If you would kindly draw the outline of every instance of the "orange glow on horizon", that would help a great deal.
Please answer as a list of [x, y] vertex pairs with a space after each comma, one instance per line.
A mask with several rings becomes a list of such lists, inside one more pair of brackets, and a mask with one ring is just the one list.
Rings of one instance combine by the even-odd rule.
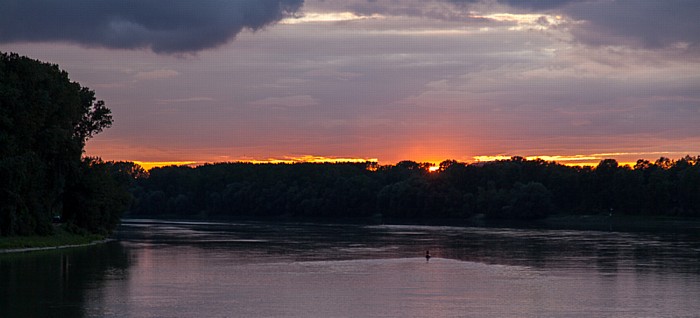
[[201, 164], [194, 161], [166, 161], [158, 162], [152, 161], [154, 162], [148, 161], [131, 161], [140, 166], [145, 170], [148, 171], [154, 168], [169, 166], [195, 166]]
[[169, 166], [200, 166], [208, 163], [229, 162], [243, 163], [262, 164], [284, 164], [307, 163], [364, 163], [368, 162], [377, 163], [379, 159], [373, 158], [342, 158], [328, 157], [305, 155], [307, 156], [293, 157], [285, 157], [281, 159], [274, 158], [262, 159], [244, 159], [224, 161], [143, 161], [131, 161], [141, 166], [144, 170], [148, 171], [154, 168]]
[[[571, 167], [597, 167], [600, 162], [601, 161], [597, 161], [595, 162], [590, 162], [570, 163], [560, 163], [560, 164]], [[634, 167], [636, 164], [636, 162], [619, 162], [618, 160], [618, 166], [620, 167], [625, 166]]]
[[375, 158], [346, 158], [328, 157], [308, 155], [295, 157], [287, 156], [280, 159], [276, 158], [260, 159], [245, 159], [233, 160], [233, 162], [238, 162], [260, 164], [282, 164], [305, 163], [363, 163], [370, 162], [377, 163], [379, 159]]
[[[248, 158], [232, 159], [219, 157], [215, 160], [191, 161], [132, 161], [148, 171], [154, 168], [168, 166], [195, 166], [226, 162], [261, 164], [285, 164], [308, 163], [372, 163], [384, 165], [393, 165], [399, 162], [381, 162], [376, 158], [329, 157], [309, 155], [302, 156], [285, 156], [281, 158], [274, 158], [262, 159]], [[552, 162], [568, 166], [577, 166], [582, 167], [589, 166], [596, 167], [603, 159], [614, 159], [618, 161], [619, 166], [628, 166], [633, 167], [638, 159], [648, 159], [650, 155], [662, 155], [666, 157], [675, 158], [668, 153], [655, 153], [651, 154], [631, 153], [604, 153], [602, 154], [580, 155], [553, 155], [531, 156], [523, 156], [523, 158], [529, 161], [540, 159], [545, 161]], [[429, 171], [434, 172], [439, 171], [439, 165], [442, 161], [449, 160], [456, 160], [453, 158], [448, 158], [440, 160], [435, 160], [436, 156], [417, 156], [404, 159], [420, 163], [425, 163], [429, 164]], [[458, 162], [469, 163], [489, 162], [499, 160], [509, 160], [514, 156], [506, 155], [484, 155], [482, 156], [474, 156], [472, 160], [457, 160]], [[416, 160], [415, 158], [425, 157], [425, 160]], [[656, 159], [651, 159], [652, 162]]]
[[[649, 155], [654, 155], [669, 156], [672, 154], [668, 152], [657, 152], [653, 153], [607, 153], [584, 155], [557, 155], [529, 156], [523, 157], [527, 160], [535, 160], [539, 159], [560, 164], [567, 166], [577, 166], [582, 167], [589, 166], [596, 167], [603, 159], [614, 159], [618, 162], [618, 166], [628, 166], [633, 167], [638, 159], [648, 159]], [[508, 160], [512, 158], [512, 156], [502, 155], [497, 155], [493, 156], [475, 156], [474, 159], [478, 162], [486, 162], [500, 160]]]

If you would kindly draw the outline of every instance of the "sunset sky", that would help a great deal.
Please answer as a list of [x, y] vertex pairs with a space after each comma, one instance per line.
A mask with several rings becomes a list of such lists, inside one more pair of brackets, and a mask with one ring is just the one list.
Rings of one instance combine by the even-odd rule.
[[700, 154], [700, 1], [523, 0], [281, 0], [181, 1], [96, 0], [3, 0], [0, 11], [0, 50], [58, 64], [74, 80], [94, 90], [113, 112], [114, 126], [87, 142], [86, 154], [109, 160], [200, 163], [245, 160], [343, 158], [375, 159], [388, 165], [403, 160], [438, 162], [447, 159], [470, 162], [517, 155], [569, 163], [594, 162], [611, 157], [623, 162]]

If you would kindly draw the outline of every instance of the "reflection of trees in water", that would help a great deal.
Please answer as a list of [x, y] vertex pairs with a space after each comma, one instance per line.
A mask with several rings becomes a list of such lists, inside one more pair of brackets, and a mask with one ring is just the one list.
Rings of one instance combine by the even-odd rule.
[[518, 234], [511, 233], [502, 235], [490, 234], [486, 231], [482, 234], [466, 234], [459, 236], [443, 236], [437, 243], [440, 247], [441, 257], [484, 263], [523, 266], [531, 266], [536, 268], [571, 267], [591, 267], [603, 273], [615, 273], [622, 269], [651, 272], [667, 271], [700, 273], [700, 242], [691, 247], [693, 241], [686, 241], [680, 246], [664, 238], [633, 234], [581, 232], [575, 235], [553, 232], [543, 232], [524, 230]]
[[430, 250], [432, 257], [455, 259], [480, 263], [525, 266], [537, 268], [589, 268], [608, 275], [623, 271], [638, 270], [638, 266], [650, 271], [683, 271], [700, 272], [700, 241], [692, 238], [677, 238], [683, 245], [676, 242], [669, 236], [640, 233], [491, 228], [475, 228], [416, 226], [370, 226], [347, 224], [272, 223], [257, 222], [234, 224], [172, 224], [155, 222], [147, 227], [122, 228], [118, 235], [127, 240], [161, 244], [184, 245], [236, 253], [248, 256], [240, 262], [255, 262], [257, 258], [274, 257], [281, 261], [338, 260], [377, 258], [388, 258], [423, 257], [426, 250]]
[[121, 243], [113, 242], [96, 246], [6, 255], [0, 255], [0, 317], [80, 317], [85, 315], [84, 310], [87, 293], [100, 287], [103, 281], [114, 275], [121, 276], [125, 275], [131, 261]]

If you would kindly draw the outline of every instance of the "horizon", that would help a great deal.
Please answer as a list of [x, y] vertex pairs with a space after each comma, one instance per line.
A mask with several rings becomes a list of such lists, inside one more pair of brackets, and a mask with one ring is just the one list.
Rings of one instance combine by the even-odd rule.
[[[305, 156], [297, 158], [287, 157], [281, 159], [270, 158], [266, 159], [246, 159], [227, 161], [212, 162], [180, 161], [149, 162], [139, 161], [124, 160], [122, 161], [132, 162], [138, 165], [147, 171], [156, 168], [171, 166], [182, 166], [197, 167], [210, 164], [227, 164], [231, 163], [256, 164], [281, 164], [326, 163], [334, 164], [355, 163], [375, 163], [381, 166], [390, 166], [395, 165], [402, 161], [410, 161], [423, 164], [430, 164], [429, 169], [432, 172], [437, 171], [441, 163], [452, 159], [445, 159], [438, 162], [420, 161], [408, 159], [390, 163], [381, 162], [374, 158], [367, 159], [359, 158], [340, 158], [309, 156]], [[661, 156], [654, 159], [640, 158], [633, 161], [619, 161], [618, 159], [610, 157], [601, 157], [596, 161], [591, 161], [597, 158], [588, 156], [584, 157], [578, 156], [567, 158], [544, 156], [532, 156], [528, 157], [516, 156], [508, 156], [478, 157], [471, 161], [454, 161], [464, 164], [475, 164], [499, 161], [510, 160], [516, 157], [522, 158], [528, 161], [541, 160], [571, 167], [596, 167], [602, 160], [612, 159], [617, 161], [620, 167], [626, 166], [630, 167], [634, 167], [638, 160], [646, 160], [652, 163], [661, 158], [666, 158], [674, 161], [679, 160], [688, 156], [694, 156], [688, 155], [678, 158]]]
[[515, 157], [521, 157], [530, 161], [539, 159], [542, 160], [568, 166], [597, 166], [602, 160], [611, 159], [616, 160], [620, 166], [628, 166], [632, 167], [636, 164], [638, 160], [646, 160], [652, 163], [661, 158], [667, 158], [673, 160], [681, 159], [687, 156], [697, 156], [693, 154], [688, 153], [674, 157], [669, 156], [668, 152], [657, 153], [658, 156], [653, 158], [645, 157], [636, 157], [632, 154], [601, 154], [585, 155], [563, 156], [531, 156], [509, 155], [479, 156], [475, 156], [470, 160], [458, 160], [447, 158], [437, 161], [431, 161], [415, 160], [408, 158], [392, 162], [382, 161], [376, 158], [353, 158], [327, 157], [307, 155], [298, 157], [286, 156], [279, 158], [267, 158], [263, 159], [245, 158], [217, 161], [144, 161], [123, 159], [121, 160], [106, 160], [109, 161], [124, 161], [136, 163], [147, 171], [153, 168], [168, 166], [199, 166], [209, 164], [232, 163], [275, 164], [320, 163], [376, 163], [380, 165], [395, 165], [402, 161], [410, 161], [430, 164], [434, 167], [445, 161], [454, 160], [461, 163], [472, 164], [498, 161], [503, 160], [509, 160]]
[[[680, 0], [635, 2], [558, 0], [554, 1], [474, 0], [393, 1], [341, 0], [242, 0], [233, 2], [177, 2], [175, 6], [152, 2], [126, 6], [104, 2], [85, 7], [76, 2], [49, 4], [39, 1], [24, 1], [0, 13], [0, 50], [59, 65], [71, 79], [92, 90], [113, 111], [114, 125], [87, 142], [85, 155], [112, 161], [141, 162], [151, 166], [163, 163], [201, 164], [223, 162], [302, 162], [318, 160], [372, 160], [385, 165], [407, 160], [437, 164], [445, 160], [480, 162], [520, 156], [573, 165], [595, 165], [603, 159], [616, 159], [621, 165], [664, 157], [675, 159], [700, 154], [700, 26], [700, 2]], [[94, 19], [73, 19], [75, 11]]]

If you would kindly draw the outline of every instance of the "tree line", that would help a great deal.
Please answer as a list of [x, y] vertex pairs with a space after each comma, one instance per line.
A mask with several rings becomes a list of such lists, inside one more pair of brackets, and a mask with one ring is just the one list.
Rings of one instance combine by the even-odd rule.
[[145, 217], [218, 218], [245, 217], [368, 217], [465, 219], [478, 215], [494, 219], [540, 219], [552, 214], [579, 214], [614, 213], [639, 215], [700, 216], [700, 157], [686, 157], [676, 160], [661, 158], [653, 162], [639, 160], [633, 167], [620, 165], [613, 159], [602, 160], [596, 167], [573, 167], [538, 159], [529, 160], [519, 157], [499, 161], [469, 164], [450, 160], [442, 162], [436, 172], [430, 171], [429, 164], [406, 161], [393, 165], [380, 166], [375, 163], [314, 163], [280, 164], [227, 163], [209, 164], [197, 167], [175, 166], [156, 168], [137, 178], [131, 189], [135, 199], [128, 212], [130, 216]]
[[96, 100], [94, 91], [70, 80], [67, 73], [57, 66], [14, 54], [0, 53], [0, 236], [23, 235], [49, 235], [55, 230], [52, 221], [61, 218], [69, 230], [76, 232], [109, 233], [116, 227], [122, 214], [129, 206], [132, 198], [127, 186], [134, 180], [125, 177], [141, 169], [130, 163], [106, 163], [97, 158], [82, 157], [86, 141], [112, 124], [111, 112], [102, 100]]
[[199, 167], [173, 166], [153, 169], [148, 173], [132, 162], [104, 162], [100, 159], [82, 156], [86, 141], [112, 125], [111, 112], [92, 90], [70, 80], [67, 73], [54, 65], [11, 54], [0, 53], [0, 236], [43, 234], [51, 234], [56, 227], [51, 222], [59, 217], [69, 231], [108, 234], [116, 228], [123, 213], [140, 217], [218, 218], [251, 217], [302, 217], [363, 218], [370, 217], [467, 219], [477, 215], [495, 219], [539, 219], [554, 213], [565, 214], [616, 213], [644, 215], [700, 216], [700, 156], [677, 159], [660, 158], [654, 162], [639, 160], [633, 167], [621, 166], [613, 159], [602, 160], [596, 167], [571, 167], [552, 162], [514, 157], [508, 160], [470, 164], [449, 160], [441, 163], [438, 171], [430, 172], [430, 164], [404, 161], [394, 165], [379, 165], [375, 163], [320, 163], [278, 164], [228, 163], [208, 164]]

